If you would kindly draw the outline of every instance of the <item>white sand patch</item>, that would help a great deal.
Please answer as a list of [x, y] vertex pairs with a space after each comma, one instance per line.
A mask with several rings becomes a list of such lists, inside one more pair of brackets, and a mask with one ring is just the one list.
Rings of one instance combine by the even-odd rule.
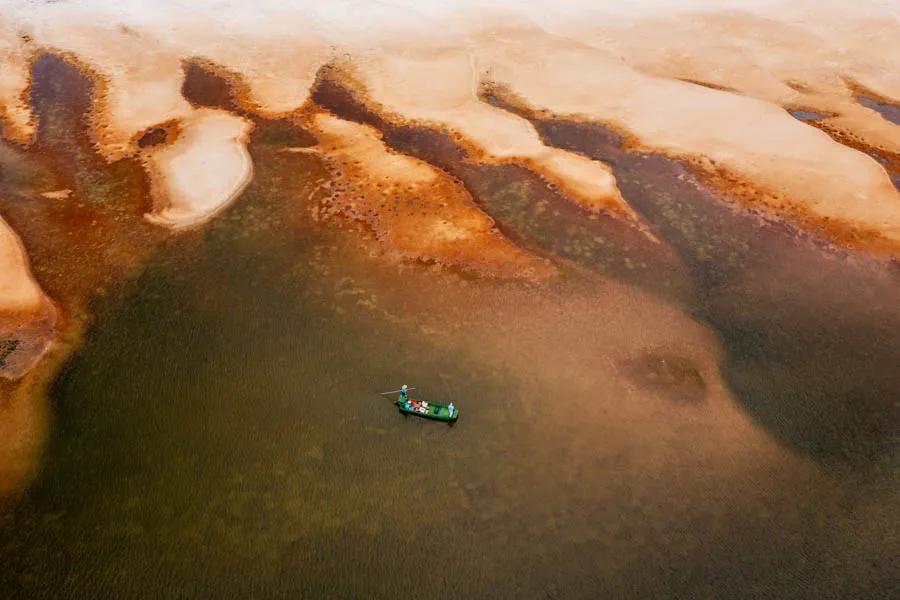
[[43, 197], [52, 200], [63, 200], [68, 198], [72, 193], [72, 189], [63, 189], [57, 190], [44, 192], [40, 194]]
[[31, 274], [27, 255], [16, 233], [0, 217], [0, 316], [13, 316], [37, 313], [45, 307], [47, 300], [42, 290]]
[[194, 112], [182, 125], [181, 134], [173, 144], [148, 149], [145, 160], [150, 176], [155, 210], [146, 216], [151, 222], [174, 229], [182, 229], [202, 224], [216, 215], [236, 199], [251, 180], [253, 171], [251, 158], [246, 148], [247, 138], [252, 127], [250, 121], [221, 110], [203, 109]]

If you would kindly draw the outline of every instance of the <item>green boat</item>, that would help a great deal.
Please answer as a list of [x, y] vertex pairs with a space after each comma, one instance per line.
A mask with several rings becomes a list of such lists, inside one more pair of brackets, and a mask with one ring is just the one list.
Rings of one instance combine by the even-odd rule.
[[459, 411], [455, 406], [436, 403], [411, 399], [404, 402], [401, 395], [395, 402], [401, 413], [414, 415], [425, 418], [448, 422], [455, 422], [459, 416]]

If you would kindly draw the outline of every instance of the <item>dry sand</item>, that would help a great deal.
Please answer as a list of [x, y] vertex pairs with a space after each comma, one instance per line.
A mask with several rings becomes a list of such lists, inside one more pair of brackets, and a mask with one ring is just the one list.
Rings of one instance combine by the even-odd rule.
[[40, 287], [31, 274], [26, 253], [18, 237], [2, 218], [0, 218], [0, 317], [18, 315], [26, 315], [39, 313], [47, 301]]
[[[900, 197], [882, 166], [871, 157], [840, 144], [822, 132], [795, 119], [777, 105], [754, 98], [708, 88], [680, 81], [647, 76], [589, 49], [574, 50], [552, 39], [535, 51], [529, 42], [535, 34], [525, 36], [512, 53], [506, 47], [491, 65], [490, 76], [537, 107], [562, 115], [572, 115], [620, 126], [638, 138], [642, 146], [682, 156], [705, 158], [711, 167], [723, 168], [766, 192], [784, 197], [788, 216], [838, 221], [874, 234], [880, 234], [900, 245]], [[540, 61], [550, 46], [551, 61]], [[616, 94], [603, 93], [612, 89]]]
[[[585, 207], [633, 217], [606, 165], [541, 143], [530, 123], [477, 99], [479, 86], [487, 80], [504, 84], [535, 108], [606, 122], [629, 131], [646, 147], [687, 157], [760, 190], [749, 201], [803, 226], [836, 225], [886, 240], [894, 256], [900, 246], [900, 198], [883, 167], [870, 157], [789, 116], [784, 107], [806, 105], [831, 115], [827, 124], [877, 147], [897, 151], [898, 127], [856, 102], [848, 80], [889, 99], [900, 96], [897, 6], [877, 1], [825, 7], [813, 2], [675, 2], [656, 0], [628, 3], [571, 2], [561, 7], [554, 3], [462, 2], [449, 6], [433, 2], [360, 3], [262, 2], [250, 7], [236, 3], [123, 2], [38, 5], [8, 0], [2, 27], [9, 34], [0, 52], [0, 101], [11, 138], [25, 139], [32, 121], [23, 102], [29, 55], [42, 47], [73, 54], [104, 81], [91, 122], [98, 147], [110, 160], [136, 152], [135, 136], [149, 126], [192, 114], [180, 93], [182, 60], [200, 56], [241, 75], [247, 88], [241, 106], [267, 115], [284, 114], [303, 105], [318, 67], [328, 62], [346, 63], [369, 92], [371, 101], [393, 118], [422, 121], [451, 130], [489, 161], [514, 161], [527, 165]], [[208, 216], [243, 176], [221, 171], [215, 202], [178, 184], [164, 185], [174, 212], [158, 221], [173, 227]], [[209, 144], [208, 136], [191, 136], [192, 143]]]
[[545, 146], [530, 122], [481, 101], [478, 96], [482, 73], [475, 55], [467, 48], [433, 48], [426, 46], [422, 49], [402, 50], [393, 47], [384, 55], [373, 57], [351, 71], [373, 102], [378, 104], [381, 112], [392, 116], [395, 123], [410, 120], [448, 128], [460, 135], [480, 162], [519, 162], [525, 164], [564, 191], [572, 199], [592, 211], [603, 210], [637, 220], [637, 216], [621, 197], [611, 171], [607, 165], [564, 150]]
[[0, 378], [17, 379], [30, 370], [40, 359], [49, 347], [54, 335], [53, 327], [56, 320], [56, 310], [31, 274], [28, 258], [19, 238], [0, 216]]
[[[497, 85], [541, 113], [602, 122], [628, 133], [639, 146], [691, 160], [749, 205], [823, 235], [900, 257], [900, 198], [884, 165], [868, 154], [900, 157], [900, 127], [857, 101], [860, 93], [896, 103], [900, 95], [900, 4], [874, 1], [824, 6], [817, 2], [726, 0], [607, 2], [494, 1], [358, 3], [196, 1], [40, 3], [22, 0], [0, 1], [0, 123], [3, 137], [23, 145], [32, 142], [37, 122], [28, 103], [30, 62], [43, 51], [69, 57], [95, 81], [95, 94], [87, 125], [98, 152], [109, 161], [140, 156], [151, 179], [153, 205], [149, 220], [174, 231], [202, 225], [237, 199], [254, 174], [246, 143], [252, 124], [248, 113], [305, 119], [317, 73], [325, 64], [357, 90], [380, 118], [395, 124], [414, 122], [450, 132], [477, 162], [523, 164], [588, 211], [605, 211], [642, 227], [623, 197], [608, 165], [543, 143], [530, 121], [483, 100], [484, 85]], [[332, 149], [324, 153], [347, 177], [347, 188], [336, 195], [333, 207], [369, 223], [384, 246], [408, 258], [486, 265], [500, 275], [541, 268], [535, 260], [503, 238], [459, 184], [430, 165], [387, 150], [376, 131], [320, 114], [310, 125]], [[0, 227], [0, 312], [20, 316], [44, 310], [47, 300], [28, 272], [28, 261], [13, 232]], [[200, 58], [235, 74], [236, 101], [245, 114], [193, 106], [183, 97], [184, 61]], [[385, 178], [408, 186], [392, 201], [418, 203], [425, 214], [414, 219], [397, 217], [379, 205]], [[161, 144], [140, 148], [137, 141], [150, 128], [174, 124], [179, 134]], [[814, 109], [824, 116], [814, 127], [790, 117], [789, 108]], [[63, 193], [51, 192], [49, 202], [73, 202]]]
[[181, 132], [173, 143], [148, 149], [145, 161], [151, 180], [154, 209], [147, 217], [151, 222], [175, 229], [181, 229], [199, 225], [215, 216], [237, 198], [252, 178], [252, 161], [246, 147], [247, 137], [252, 127], [249, 121], [224, 111], [209, 109], [201, 109], [192, 113], [190, 117], [181, 122]]

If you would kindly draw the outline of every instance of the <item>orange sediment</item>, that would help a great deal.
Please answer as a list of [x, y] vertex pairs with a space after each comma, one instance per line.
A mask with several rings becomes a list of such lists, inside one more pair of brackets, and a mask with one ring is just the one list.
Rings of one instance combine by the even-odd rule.
[[323, 75], [352, 92], [356, 101], [364, 104], [395, 127], [410, 123], [448, 130], [460, 146], [464, 148], [471, 160], [485, 164], [522, 164], [559, 189], [570, 199], [591, 212], [604, 212], [638, 222], [638, 217], [622, 198], [610, 168], [602, 162], [543, 144], [533, 126], [526, 120], [480, 101], [481, 76], [468, 52], [452, 48], [427, 49], [421, 57], [411, 53], [383, 56], [369, 60], [364, 67], [339, 62], [331, 65]]
[[[95, 227], [115, 237], [141, 227], [102, 210], [78, 209], [95, 172], [110, 168], [109, 177], [142, 178], [128, 195], [131, 211], [171, 230], [201, 226], [234, 202], [252, 179], [253, 167], [247, 147], [253, 128], [267, 119], [293, 119], [320, 135], [318, 149], [338, 179], [320, 215], [340, 215], [366, 222], [384, 248], [406, 259], [468, 267], [490, 275], [542, 277], [553, 269], [501, 235], [464, 186], [423, 156], [407, 157], [385, 142], [389, 129], [420, 125], [452, 137], [466, 162], [526, 168], [589, 213], [607, 213], [645, 231], [640, 218], [623, 198], [609, 164], [544, 142], [527, 112], [601, 123], [629, 133], [631, 145], [688, 161], [724, 195], [831, 241], [888, 256], [900, 256], [900, 196], [888, 176], [900, 173], [897, 126], [857, 102], [860, 93], [890, 103], [900, 92], [892, 74], [899, 48], [891, 16], [878, 8], [824, 7], [808, 2], [758, 7], [745, 13], [665, 11], [661, 18], [633, 6], [621, 12], [575, 4], [547, 12], [540, 1], [516, 11], [484, 14], [463, 3], [438, 18], [426, 11], [372, 12], [373, 22], [363, 33], [300, 2], [298, 11], [261, 13], [250, 27], [224, 10], [165, 11], [166, 4], [132, 13], [113, 3], [87, 2], [9, 8], [0, 19], [0, 123], [3, 137], [23, 146], [32, 143], [55, 164], [54, 185], [34, 191], [53, 207], [9, 206], [9, 220], [36, 254], [38, 278], [63, 309], [82, 303], [102, 276], [63, 257], [72, 247], [59, 240], [43, 240], [51, 222], [69, 233]], [[91, 81], [89, 105], [52, 140], [41, 139], [41, 113], [34, 100], [34, 63], [51, 52]], [[310, 106], [319, 74], [350, 90], [380, 122], [350, 123]], [[39, 306], [43, 292], [17, 269], [0, 266], [0, 306], [18, 314], [25, 305]], [[91, 234], [95, 257], [113, 254], [123, 273], [141, 262], [133, 245]], [[208, 103], [190, 89], [206, 70], [226, 82]], [[523, 113], [494, 106], [483, 97], [487, 86], [519, 99]], [[783, 108], [802, 105], [826, 115], [820, 122], [798, 123]], [[20, 247], [7, 244], [3, 250], [9, 265], [28, 264]], [[33, 225], [28, 219], [41, 210], [56, 211], [49, 222]], [[75, 268], [68, 283], [56, 274], [42, 278], [64, 264]], [[797, 70], [809, 55], [823, 59], [815, 70]], [[52, 146], [61, 140], [73, 146], [58, 154]]]
[[328, 113], [316, 112], [309, 119], [310, 127], [320, 140], [317, 150], [327, 157], [333, 176], [330, 196], [325, 204], [316, 209], [322, 219], [336, 214], [361, 220], [370, 225], [385, 248], [406, 258], [467, 268], [492, 276], [545, 277], [554, 271], [549, 265], [513, 245], [495, 229], [492, 219], [475, 207], [467, 191], [456, 181], [426, 162], [391, 151], [372, 127], [340, 119]]
[[[11, 126], [6, 136], [23, 138], [31, 119], [21, 101], [28, 84], [26, 64], [37, 48], [53, 48], [85, 62], [100, 80], [90, 120], [93, 139], [107, 161], [135, 154], [139, 133], [168, 122], [189, 119], [194, 108], [182, 93], [184, 62], [209, 65], [241, 79], [232, 112], [284, 117], [305, 104], [320, 66], [334, 63], [343, 79], [356, 78], [368, 103], [393, 124], [412, 123], [453, 132], [475, 161], [522, 164], [589, 211], [604, 211], [639, 224], [638, 216], [622, 199], [608, 164], [543, 144], [529, 121], [479, 101], [479, 86], [486, 81], [504, 84], [535, 106], [569, 117], [612, 123], [633, 133], [647, 149], [712, 162], [762, 191], [790, 198], [780, 215], [800, 225], [840, 222], [855, 230], [900, 245], [900, 200], [884, 168], [871, 158], [793, 120], [781, 107], [805, 105], [833, 116], [824, 124], [859, 137], [863, 144], [896, 153], [896, 126], [855, 102], [859, 90], [888, 101], [900, 92], [888, 77], [897, 42], [888, 13], [879, 8], [823, 7], [806, 2], [755, 7], [745, 13], [719, 12], [701, 2], [686, 16], [691, 4], [656, 14], [635, 6], [618, 12], [601, 6], [576, 5], [547, 12], [539, 2], [515, 12], [477, 13], [465, 2], [438, 18], [429, 12], [372, 10], [372, 25], [363, 35], [345, 22], [301, 4], [298, 11], [263, 14], [252, 28], [216, 24], [228, 11], [171, 12], [162, 19], [94, 2], [76, 7], [55, 4], [9, 12], [2, 24], [8, 39], [0, 49], [0, 104]], [[811, 53], [825, 61], [815, 71], [798, 71], [797, 65]]]

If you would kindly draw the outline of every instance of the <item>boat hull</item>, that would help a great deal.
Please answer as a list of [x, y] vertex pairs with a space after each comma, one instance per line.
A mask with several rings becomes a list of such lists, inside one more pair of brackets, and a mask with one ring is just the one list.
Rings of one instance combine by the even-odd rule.
[[451, 410], [449, 406], [437, 403], [413, 401], [405, 402], [398, 398], [395, 403], [401, 413], [424, 418], [446, 422], [453, 422], [457, 420], [459, 416], [459, 410], [455, 407]]

